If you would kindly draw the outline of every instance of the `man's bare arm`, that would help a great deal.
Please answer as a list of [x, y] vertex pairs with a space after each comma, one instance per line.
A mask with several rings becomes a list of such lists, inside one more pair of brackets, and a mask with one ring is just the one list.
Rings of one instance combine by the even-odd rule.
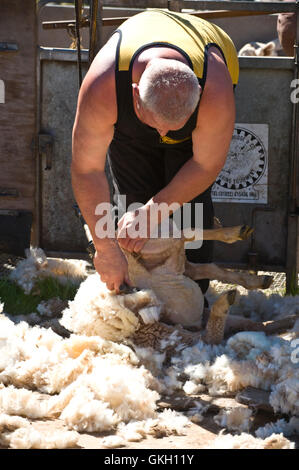
[[106, 154], [114, 133], [114, 127], [117, 117], [113, 60], [110, 58], [111, 52], [106, 46], [98, 55], [84, 80], [79, 94], [77, 110], [73, 131], [73, 155], [71, 171], [74, 194], [89, 228], [97, 251], [94, 262], [96, 268], [109, 289], [118, 291], [120, 285], [124, 282], [130, 283], [128, 276], [127, 262], [115, 239], [96, 237], [96, 224], [100, 218], [95, 213], [96, 206], [101, 203], [110, 203], [110, 195], [108, 183], [104, 172], [105, 166]]

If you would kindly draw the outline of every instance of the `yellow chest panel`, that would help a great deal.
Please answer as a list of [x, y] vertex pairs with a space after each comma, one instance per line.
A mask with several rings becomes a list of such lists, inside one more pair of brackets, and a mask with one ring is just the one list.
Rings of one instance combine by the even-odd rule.
[[140, 13], [125, 21], [118, 29], [121, 33], [121, 37], [119, 53], [119, 61], [118, 65], [119, 71], [124, 71], [129, 70], [130, 64], [134, 55], [149, 45], [172, 46], [181, 50], [188, 56], [193, 66], [194, 72], [198, 78], [203, 78], [204, 70], [206, 48], [211, 44], [217, 45], [221, 50], [225, 58], [228, 69], [232, 79], [233, 84], [238, 83], [239, 69], [237, 53], [233, 43], [229, 37], [222, 29], [207, 21], [188, 14], [170, 12], [163, 10], [157, 10], [153, 9]]

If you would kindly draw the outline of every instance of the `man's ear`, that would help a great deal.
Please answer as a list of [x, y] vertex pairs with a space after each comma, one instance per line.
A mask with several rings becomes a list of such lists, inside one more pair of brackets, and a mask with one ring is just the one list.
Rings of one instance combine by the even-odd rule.
[[141, 107], [140, 106], [140, 101], [139, 88], [138, 84], [134, 83], [132, 83], [133, 98], [136, 104], [137, 108]]

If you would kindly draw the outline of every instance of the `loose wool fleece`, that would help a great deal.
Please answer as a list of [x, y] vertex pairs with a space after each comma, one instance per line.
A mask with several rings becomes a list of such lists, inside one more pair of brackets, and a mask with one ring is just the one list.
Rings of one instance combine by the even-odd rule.
[[[299, 405], [298, 370], [290, 360], [292, 351], [289, 340], [254, 332], [240, 332], [219, 345], [206, 344], [200, 338], [193, 346], [185, 347], [177, 333], [155, 342], [155, 348], [143, 343], [137, 347], [132, 339], [146, 319], [155, 321], [154, 326], [160, 325], [157, 320], [161, 305], [151, 290], [142, 290], [133, 294], [117, 296], [109, 292], [97, 274], [89, 276], [81, 285], [75, 299], [64, 312], [62, 324], [76, 333], [65, 339], [48, 329], [37, 326], [31, 327], [23, 321], [16, 324], [0, 313], [0, 412], [15, 420], [17, 414], [30, 419], [59, 418], [70, 430], [82, 432], [123, 432], [120, 439], [107, 442], [110, 446], [119, 445], [127, 440], [140, 440], [148, 434], [159, 436], [183, 432], [189, 418], [174, 415], [172, 411], [157, 413], [156, 404], [161, 392], [169, 394], [177, 390], [193, 393], [206, 389], [213, 396], [235, 393], [249, 385], [271, 391], [270, 402], [276, 411], [298, 415]], [[27, 429], [25, 420], [2, 430], [3, 439], [9, 447], [30, 448], [43, 448], [75, 445], [76, 435], [52, 439], [38, 437], [35, 429]], [[15, 275], [29, 292], [37, 278], [49, 275], [49, 271], [61, 280], [66, 274], [66, 264], [45, 259], [44, 254], [35, 251], [25, 260]], [[244, 433], [239, 436], [221, 436], [229, 442], [224, 447], [239, 448], [293, 448], [293, 444], [279, 434], [271, 435], [264, 441]], [[242, 423], [227, 413], [218, 418], [228, 427], [232, 425], [234, 429], [242, 430]], [[52, 317], [47, 311], [48, 305], [43, 304], [32, 321]], [[293, 308], [290, 300], [277, 300], [281, 314], [284, 307]], [[273, 305], [273, 300], [262, 297], [264, 307], [269, 313]], [[201, 409], [192, 412], [201, 420]], [[130, 347], [115, 342], [129, 341]], [[257, 297], [252, 296], [250, 301], [258, 303]], [[171, 355], [167, 354], [167, 349], [173, 347]], [[249, 415], [243, 420], [247, 427]], [[258, 316], [263, 314], [255, 307]], [[259, 431], [267, 434], [269, 430]]]
[[[274, 293], [269, 294], [269, 293], [258, 290], [246, 291], [243, 287], [238, 287], [240, 294], [237, 298], [237, 302], [232, 305], [230, 309], [230, 315], [240, 315], [251, 320], [261, 322], [281, 319], [287, 316], [292, 315], [299, 314], [299, 295], [293, 296], [285, 296]], [[207, 293], [207, 297], [209, 301], [213, 301], [218, 295], [212, 286]]]
[[250, 409], [243, 407], [235, 407], [237, 408], [227, 409], [221, 410], [218, 415], [214, 416], [214, 421], [220, 426], [226, 428], [226, 429], [240, 432], [240, 433], [244, 431], [248, 432], [252, 424], [250, 419], [252, 416], [252, 412]]
[[126, 338], [133, 335], [140, 325], [140, 318], [143, 317], [157, 319], [161, 310], [161, 304], [156, 297], [153, 291], [148, 289], [144, 289], [132, 294], [122, 295], [117, 295], [113, 292], [109, 291], [106, 286], [101, 280], [99, 275], [96, 273], [87, 278], [81, 285], [73, 301], [69, 303], [69, 308], [64, 311], [63, 317], [60, 323], [69, 330], [79, 334], [92, 335], [97, 335], [105, 339], [113, 341], [122, 341]]
[[48, 277], [58, 278], [61, 283], [65, 283], [70, 281], [79, 285], [82, 280], [86, 278], [87, 274], [87, 270], [88, 262], [81, 260], [69, 260], [63, 259], [47, 258], [44, 252], [41, 248], [32, 248], [26, 250], [26, 259], [20, 261], [15, 269], [10, 272], [10, 279], [17, 282], [24, 290], [28, 295], [33, 288], [37, 279]]
[[128, 422], [132, 419], [136, 420], [156, 417], [156, 404], [159, 394], [150, 387], [155, 387], [155, 381], [150, 372], [143, 367], [137, 367], [140, 361], [130, 348], [107, 341], [97, 337], [72, 336], [67, 339], [63, 339], [51, 331], [38, 327], [31, 328], [23, 323], [15, 325], [1, 313], [0, 318], [0, 355], [1, 359], [0, 378], [2, 385], [0, 391], [0, 409], [7, 414], [21, 414], [29, 418], [61, 417], [71, 429], [93, 431], [112, 430], [121, 421]]
[[26, 419], [1, 413], [0, 420], [0, 445], [16, 449], [47, 449], [58, 448], [62, 449], [76, 446], [80, 435], [75, 432], [71, 431], [60, 431], [62, 430], [55, 431], [55, 434], [48, 432], [40, 432], [33, 428], [29, 421]]
[[272, 423], [268, 423], [264, 426], [258, 428], [255, 432], [256, 437], [264, 439], [272, 435], [273, 433], [278, 434], [282, 434], [287, 437], [295, 434], [299, 434], [299, 417], [292, 417], [288, 422], [284, 419], [280, 419]]
[[265, 439], [266, 440], [256, 438], [249, 434], [243, 433], [240, 435], [222, 434], [222, 432], [208, 448], [211, 449], [295, 449], [295, 444], [291, 442], [281, 434], [273, 434]]

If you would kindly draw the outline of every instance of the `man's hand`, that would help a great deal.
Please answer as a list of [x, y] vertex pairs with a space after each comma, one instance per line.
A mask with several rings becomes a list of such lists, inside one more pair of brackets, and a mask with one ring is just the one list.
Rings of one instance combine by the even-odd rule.
[[93, 260], [95, 268], [100, 276], [102, 281], [106, 284], [109, 290], [114, 290], [119, 294], [121, 284], [125, 283], [132, 287], [132, 284], [129, 278], [128, 269], [128, 264], [124, 254], [122, 252], [116, 243], [112, 245], [110, 244], [100, 251], [100, 253], [96, 252]]
[[118, 234], [117, 236], [119, 244], [121, 247], [130, 252], [139, 253], [149, 237], [150, 233], [150, 229], [148, 221], [148, 214], [145, 206], [144, 206], [135, 211], [132, 211], [125, 213], [118, 223]]

